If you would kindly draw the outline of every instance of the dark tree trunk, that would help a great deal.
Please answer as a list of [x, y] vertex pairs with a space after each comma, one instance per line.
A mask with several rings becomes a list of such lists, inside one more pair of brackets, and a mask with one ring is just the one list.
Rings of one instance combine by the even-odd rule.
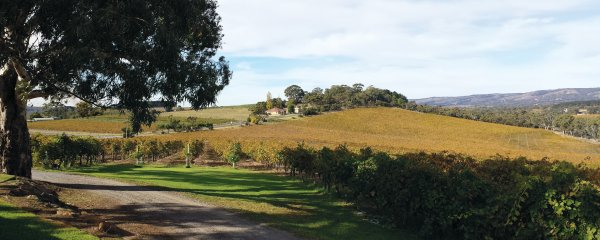
[[0, 161], [0, 165], [2, 172], [13, 175], [31, 178], [32, 159], [29, 134], [26, 119], [26, 104], [19, 97], [16, 91], [16, 87], [18, 79], [17, 73], [7, 63], [0, 71]]

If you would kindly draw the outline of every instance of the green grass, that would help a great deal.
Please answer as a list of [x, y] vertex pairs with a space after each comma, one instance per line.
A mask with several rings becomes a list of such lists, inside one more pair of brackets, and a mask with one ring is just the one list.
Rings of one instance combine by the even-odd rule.
[[[80, 132], [99, 133], [110, 133], [117, 134], [122, 132], [122, 128], [129, 126], [128, 121], [128, 115], [115, 113], [87, 118], [66, 119], [50, 121], [30, 122], [27, 124], [30, 129], [42, 130]], [[161, 114], [157, 119], [150, 127], [146, 126], [142, 126], [144, 132], [152, 131], [156, 131], [159, 124], [166, 123], [169, 119], [168, 115]], [[234, 119], [224, 118], [206, 118], [198, 117], [197, 121], [205, 123], [220, 124], [231, 122]], [[186, 121], [187, 117], [183, 116], [175, 116], [174, 118], [182, 121]]]
[[24, 240], [31, 239], [42, 239], [46, 240], [57, 239], [71, 239], [75, 240], [98, 239], [98, 238], [80, 230], [71, 227], [65, 228], [43, 220], [33, 214], [21, 210], [1, 200], [0, 201], [0, 239], [20, 239]]
[[165, 117], [170, 116], [182, 118], [193, 117], [197, 117], [203, 119], [230, 119], [234, 121], [245, 121], [248, 117], [250, 113], [248, 109], [249, 105], [243, 105], [239, 106], [215, 107], [204, 109], [198, 111], [190, 110], [183, 111], [165, 112], [161, 113], [160, 117]]
[[300, 236], [316, 239], [415, 239], [412, 235], [400, 230], [387, 228], [368, 222], [358, 215], [350, 205], [328, 194], [324, 193], [319, 189], [291, 178], [253, 171], [220, 167], [216, 168], [198, 167], [188, 169], [181, 167], [168, 168], [160, 166], [147, 166], [140, 168], [129, 165], [102, 165], [73, 171], [100, 177], [113, 178], [168, 188], [172, 190], [188, 193], [198, 199], [242, 214], [249, 218], [296, 234]]
[[5, 174], [1, 174], [0, 172], [0, 183], [10, 180], [14, 178], [14, 176]]

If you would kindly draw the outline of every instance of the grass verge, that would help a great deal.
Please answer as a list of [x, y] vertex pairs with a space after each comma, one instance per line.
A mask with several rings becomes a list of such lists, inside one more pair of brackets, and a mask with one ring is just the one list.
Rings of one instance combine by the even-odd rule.
[[33, 214], [21, 210], [1, 200], [0, 201], [0, 239], [21, 239], [25, 240], [30, 239], [62, 239], [77, 240], [98, 239], [98, 238], [78, 229], [71, 227], [64, 227], [45, 221]]
[[250, 219], [306, 237], [316, 239], [416, 239], [413, 235], [404, 231], [385, 227], [367, 221], [349, 204], [321, 191], [315, 187], [295, 179], [272, 174], [240, 169], [234, 169], [223, 167], [197, 167], [189, 169], [178, 167], [168, 168], [160, 166], [150, 166], [138, 167], [120, 164], [122, 165], [103, 165], [73, 170], [73, 172], [87, 174], [100, 177], [119, 179], [143, 184], [166, 187], [176, 191], [187, 193], [198, 199], [242, 214]]

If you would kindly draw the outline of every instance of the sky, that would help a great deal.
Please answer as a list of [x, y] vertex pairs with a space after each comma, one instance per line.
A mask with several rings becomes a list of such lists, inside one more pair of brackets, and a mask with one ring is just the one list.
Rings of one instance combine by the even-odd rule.
[[373, 0], [220, 0], [218, 11], [221, 15], [224, 35], [223, 48], [219, 53], [228, 59], [234, 72], [232, 81], [218, 97], [218, 106], [253, 103], [264, 100], [268, 91], [275, 97], [285, 97], [283, 91], [288, 85], [296, 84], [309, 91], [316, 87], [326, 88], [332, 85], [361, 83], [400, 92], [412, 99], [436, 96], [456, 96], [485, 93], [503, 93], [574, 87], [600, 87], [600, 0], [590, 0]]

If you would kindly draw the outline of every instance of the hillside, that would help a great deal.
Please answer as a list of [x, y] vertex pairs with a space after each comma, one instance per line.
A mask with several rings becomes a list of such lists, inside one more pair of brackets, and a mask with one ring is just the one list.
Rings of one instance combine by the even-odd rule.
[[587, 101], [600, 100], [600, 88], [565, 88], [567, 89], [544, 90], [522, 93], [494, 94], [483, 94], [455, 97], [434, 97], [414, 100], [418, 104], [423, 104], [437, 106], [477, 107], [504, 107], [525, 106], [548, 105], [577, 101]]
[[390, 108], [361, 108], [276, 124], [215, 131], [178, 134], [163, 137], [186, 139], [195, 138], [203, 138], [217, 144], [234, 140], [249, 144], [256, 144], [260, 142], [282, 145], [294, 145], [299, 142], [317, 146], [333, 146], [345, 143], [352, 147], [372, 146], [377, 149], [395, 152], [418, 151], [441, 151], [448, 150], [484, 158], [498, 154], [513, 156], [525, 156], [538, 159], [544, 157], [580, 162], [588, 157], [592, 158], [586, 161], [593, 164], [600, 163], [600, 149], [597, 145], [561, 136], [545, 130], [514, 127], [467, 120]]

